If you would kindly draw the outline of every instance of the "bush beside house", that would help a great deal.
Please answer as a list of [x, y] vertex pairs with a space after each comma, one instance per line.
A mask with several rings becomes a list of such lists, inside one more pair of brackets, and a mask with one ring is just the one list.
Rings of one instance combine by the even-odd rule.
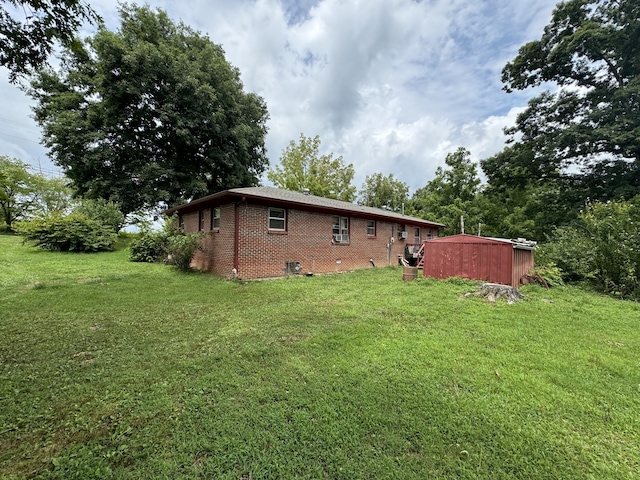
[[153, 231], [146, 227], [132, 240], [129, 246], [129, 260], [136, 262], [150, 262], [163, 261], [168, 264], [172, 264], [182, 271], [188, 271], [197, 250], [201, 249], [199, 240], [202, 235], [196, 234], [186, 234], [179, 228], [175, 226], [176, 220], [175, 216], [167, 218], [163, 229], [159, 231]]

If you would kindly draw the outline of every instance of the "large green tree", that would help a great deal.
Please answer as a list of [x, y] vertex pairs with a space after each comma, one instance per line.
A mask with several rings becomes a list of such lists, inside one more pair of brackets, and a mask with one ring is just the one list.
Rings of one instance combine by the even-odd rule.
[[41, 217], [53, 214], [62, 214], [67, 213], [73, 209], [74, 205], [77, 201], [74, 198], [74, 191], [69, 185], [69, 181], [66, 177], [56, 178], [47, 178], [40, 174], [34, 176], [34, 189], [37, 194], [37, 200], [33, 210], [33, 215]]
[[512, 142], [498, 159], [482, 164], [490, 183], [562, 180], [559, 188], [571, 188], [583, 198], [600, 199], [629, 198], [640, 191], [640, 3], [635, 0], [568, 0], [558, 4], [540, 40], [530, 42], [521, 47], [515, 59], [504, 67], [501, 77], [507, 91], [555, 84], [555, 91], [546, 91], [531, 100], [526, 110], [518, 116], [515, 127], [508, 130]]
[[396, 212], [401, 212], [404, 206], [408, 201], [408, 196], [409, 188], [407, 184], [394, 178], [393, 174], [385, 176], [381, 173], [375, 173], [371, 175], [367, 175], [360, 191], [358, 203], [363, 205], [380, 208], [385, 207]]
[[488, 181], [483, 191], [483, 198], [489, 206], [486, 218], [487, 222], [496, 235], [513, 238], [522, 237], [543, 241], [556, 226], [565, 224], [576, 218], [584, 203], [585, 185], [578, 174], [561, 173], [559, 169], [550, 164], [541, 161], [527, 144], [515, 143], [494, 156], [480, 162]]
[[47, 178], [40, 174], [30, 173], [30, 166], [21, 160], [5, 156], [0, 156], [0, 211], [1, 219], [10, 231], [15, 221], [26, 219], [37, 216], [42, 216], [53, 213], [63, 213], [71, 208], [72, 192], [64, 178], [54, 179]]
[[85, 21], [94, 22], [100, 21], [99, 17], [87, 3], [80, 0], [0, 0], [0, 65], [8, 68], [10, 81], [14, 82], [21, 76], [29, 73], [31, 69], [41, 68], [47, 61], [57, 43], [68, 46], [72, 44], [78, 27]]
[[301, 133], [299, 143], [293, 141], [285, 148], [280, 159], [280, 164], [274, 170], [270, 170], [267, 174], [268, 179], [273, 182], [276, 187], [300, 192], [307, 188], [314, 195], [331, 198], [337, 198], [351, 202], [355, 200], [356, 194], [356, 188], [351, 185], [355, 172], [352, 164], [345, 165], [341, 156], [334, 159], [332, 153], [323, 155], [318, 154], [321, 142], [319, 136], [310, 138]]
[[470, 152], [461, 146], [456, 152], [448, 154], [445, 161], [447, 168], [440, 167], [436, 168], [435, 177], [424, 187], [416, 190], [411, 199], [411, 212], [423, 218], [443, 223], [447, 226], [443, 230], [444, 234], [449, 235], [461, 232], [461, 217], [464, 217], [465, 233], [477, 233], [479, 224], [484, 223], [484, 214], [480, 196], [480, 187], [481, 181], [478, 175], [476, 164], [471, 161]]
[[12, 224], [16, 221], [28, 217], [31, 212], [36, 206], [37, 195], [35, 191], [35, 186], [37, 182], [36, 176], [32, 174], [28, 171], [28, 165], [17, 159], [4, 156], [0, 156], [0, 211], [3, 220], [9, 230], [12, 230]]
[[36, 100], [35, 117], [44, 130], [44, 144], [49, 147], [54, 162], [63, 168], [80, 195], [90, 198], [101, 198], [117, 202], [125, 214], [162, 203], [170, 205], [230, 188], [255, 185], [268, 164], [264, 143], [268, 113], [263, 99], [252, 93], [244, 93], [238, 69], [228, 63], [220, 46], [185, 25], [172, 22], [164, 11], [124, 4], [120, 7], [121, 23], [119, 31], [113, 32], [101, 27], [95, 35], [76, 47], [64, 51], [59, 71], [41, 71], [33, 81], [30, 94]]

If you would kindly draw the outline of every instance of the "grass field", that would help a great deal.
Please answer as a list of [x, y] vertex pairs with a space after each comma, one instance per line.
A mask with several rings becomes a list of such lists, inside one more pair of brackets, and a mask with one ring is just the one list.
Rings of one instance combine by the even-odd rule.
[[207, 274], [182, 274], [167, 266], [129, 263], [126, 250], [97, 254], [63, 254], [43, 252], [22, 245], [17, 237], [0, 236], [0, 478], [129, 479], [195, 478], [250, 479], [386, 479], [471, 478], [510, 479], [632, 479], [640, 476], [640, 304], [600, 297], [569, 286], [547, 291], [537, 287], [522, 288], [526, 300], [514, 305], [461, 296], [476, 286], [463, 280], [403, 282], [400, 268], [381, 268], [345, 274], [244, 283], [222, 281]]

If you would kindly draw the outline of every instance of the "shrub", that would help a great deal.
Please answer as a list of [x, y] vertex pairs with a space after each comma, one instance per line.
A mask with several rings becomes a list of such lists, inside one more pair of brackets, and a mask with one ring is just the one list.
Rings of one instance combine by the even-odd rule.
[[188, 271], [190, 267], [190, 264], [197, 250], [201, 249], [200, 242], [201, 235], [197, 234], [185, 234], [181, 232], [178, 234], [172, 235], [167, 238], [167, 252], [168, 262], [174, 265], [182, 271]]
[[621, 202], [595, 203], [589, 206], [581, 216], [585, 224], [590, 240], [594, 243], [595, 249], [594, 263], [600, 288], [606, 292], [626, 297], [640, 297], [640, 237], [638, 233], [640, 229], [640, 195], [631, 201]]
[[640, 195], [632, 200], [589, 204], [580, 215], [580, 223], [573, 226], [558, 229], [550, 242], [541, 247], [539, 256], [544, 262], [553, 262], [564, 271], [564, 280], [591, 280], [600, 291], [626, 298], [640, 298], [640, 206]]
[[92, 252], [110, 250], [113, 246], [117, 238], [115, 230], [81, 214], [75, 213], [67, 216], [52, 215], [38, 219], [16, 223], [16, 229], [19, 234], [24, 237], [24, 243], [29, 242], [38, 247], [46, 250], [57, 251], [82, 252]]
[[129, 257], [131, 261], [142, 262], [152, 262], [165, 259], [167, 263], [174, 265], [183, 271], [188, 271], [196, 251], [201, 248], [200, 243], [201, 234], [185, 234], [180, 228], [176, 227], [175, 217], [171, 217], [166, 219], [162, 230], [157, 232], [151, 231], [148, 226], [143, 224], [141, 233], [130, 244], [130, 253]]
[[554, 233], [551, 239], [546, 243], [538, 246], [536, 250], [536, 264], [543, 265], [555, 265], [561, 272], [563, 280], [571, 282], [595, 279], [597, 274], [594, 261], [595, 255], [595, 245], [590, 239], [584, 225], [580, 222], [571, 226], [559, 227]]
[[158, 261], [166, 257], [166, 248], [167, 238], [160, 232], [155, 232], [146, 230], [139, 233], [131, 242], [129, 246], [129, 259], [134, 262], [153, 262]]
[[537, 283], [547, 287], [555, 287], [564, 285], [564, 281], [562, 277], [562, 271], [553, 263], [542, 266], [537, 266], [529, 271], [529, 275], [535, 283]]

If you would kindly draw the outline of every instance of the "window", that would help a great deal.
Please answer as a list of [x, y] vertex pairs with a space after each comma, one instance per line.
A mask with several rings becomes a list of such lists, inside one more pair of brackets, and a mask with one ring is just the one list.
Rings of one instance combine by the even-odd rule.
[[333, 228], [332, 230], [333, 236], [336, 242], [349, 242], [349, 218], [347, 217], [333, 216]]
[[421, 231], [420, 227], [416, 227], [415, 229], [414, 236], [414, 243], [418, 244], [421, 243]]
[[367, 236], [371, 237], [375, 237], [376, 235], [376, 221], [371, 220], [367, 220]]
[[211, 230], [218, 229], [220, 226], [220, 207], [215, 207], [211, 209]]
[[199, 213], [199, 225], [198, 227], [199, 231], [203, 231], [205, 228], [205, 214], [204, 210], [200, 210]]
[[275, 230], [286, 231], [286, 210], [283, 208], [269, 208], [269, 212], [268, 225], [270, 230]]
[[184, 230], [185, 225], [184, 222], [184, 216], [181, 214], [179, 214], [178, 219], [178, 227], [183, 230]]

